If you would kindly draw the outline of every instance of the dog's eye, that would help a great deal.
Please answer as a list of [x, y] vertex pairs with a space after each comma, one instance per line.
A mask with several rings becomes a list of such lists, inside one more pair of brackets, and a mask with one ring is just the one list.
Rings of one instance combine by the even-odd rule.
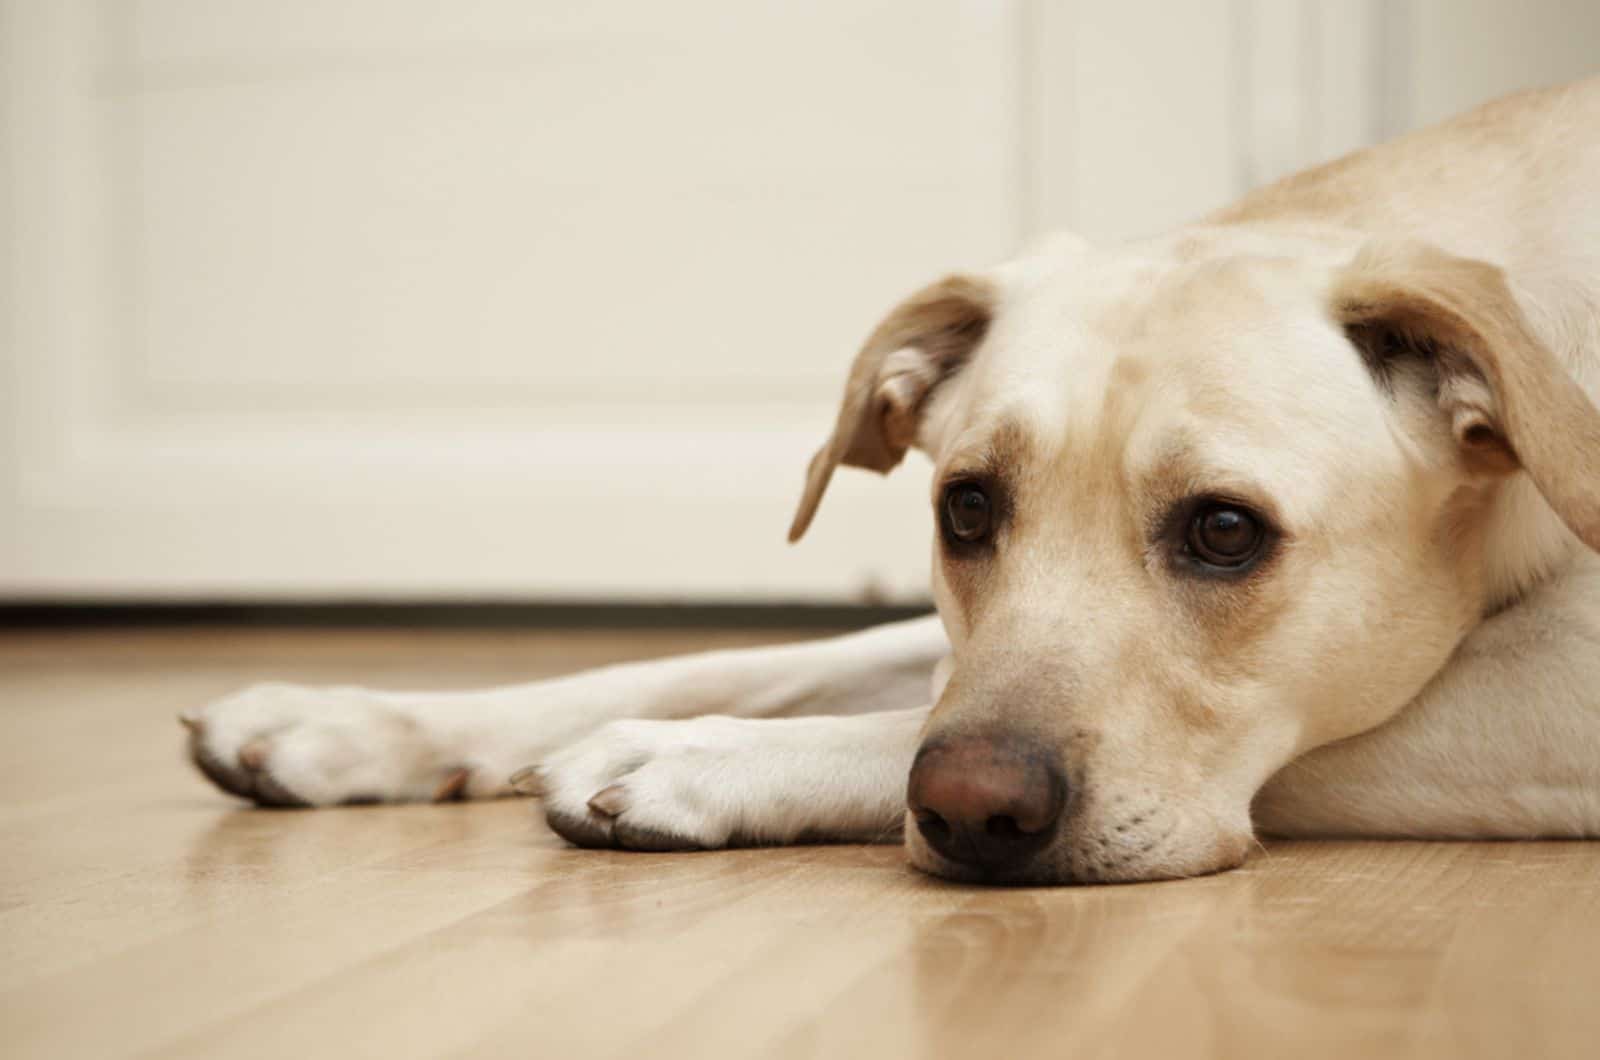
[[989, 536], [993, 521], [993, 504], [982, 486], [969, 482], [951, 484], [945, 491], [943, 509], [943, 528], [948, 539], [959, 543], [970, 544], [981, 542]]
[[1202, 505], [1195, 513], [1190, 524], [1187, 543], [1192, 553], [1207, 564], [1224, 568], [1237, 568], [1250, 561], [1259, 552], [1265, 536], [1261, 520], [1249, 510], [1234, 504], [1215, 502]]

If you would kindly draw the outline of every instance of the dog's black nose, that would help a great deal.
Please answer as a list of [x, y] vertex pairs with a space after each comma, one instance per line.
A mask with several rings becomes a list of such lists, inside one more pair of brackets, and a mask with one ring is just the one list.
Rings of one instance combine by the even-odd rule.
[[964, 736], [932, 740], [921, 747], [911, 770], [907, 801], [922, 836], [936, 852], [951, 860], [983, 870], [998, 870], [1018, 865], [1050, 842], [1067, 800], [1068, 788], [1064, 774], [1048, 754], [1013, 737]]

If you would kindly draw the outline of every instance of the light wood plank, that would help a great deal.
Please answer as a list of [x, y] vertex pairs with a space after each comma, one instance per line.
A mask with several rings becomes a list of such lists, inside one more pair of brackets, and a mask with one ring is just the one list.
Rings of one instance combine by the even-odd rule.
[[1600, 1028], [1592, 987], [1600, 970], [1600, 844], [1332, 843], [1274, 844], [1238, 872], [1196, 881], [1102, 888], [984, 890], [944, 884], [909, 871], [895, 847], [820, 847], [691, 855], [604, 854], [569, 850], [544, 829], [527, 803], [299, 812], [250, 811], [207, 789], [182, 766], [172, 711], [250, 679], [269, 677], [429, 687], [498, 681], [697, 646], [752, 643], [796, 633], [188, 632], [11, 634], [0, 641], [0, 1034], [7, 1056], [896, 1056], [1591, 1056]]

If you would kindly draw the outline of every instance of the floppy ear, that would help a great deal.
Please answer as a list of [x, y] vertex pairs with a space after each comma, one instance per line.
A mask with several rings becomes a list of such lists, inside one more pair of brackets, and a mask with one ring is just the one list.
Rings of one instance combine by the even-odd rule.
[[1600, 412], [1550, 349], [1534, 333], [1515, 300], [1500, 269], [1485, 262], [1458, 257], [1425, 245], [1372, 246], [1361, 251], [1335, 284], [1335, 316], [1381, 380], [1387, 380], [1397, 358], [1420, 355], [1433, 363], [1437, 376], [1437, 396], [1467, 467], [1487, 472], [1523, 469], [1569, 528], [1592, 549], [1600, 550]]
[[899, 463], [916, 438], [924, 402], [935, 387], [961, 367], [987, 332], [998, 296], [991, 281], [967, 275], [953, 275], [919, 291], [898, 305], [873, 331], [853, 363], [833, 434], [811, 460], [804, 490], [789, 532], [789, 541], [798, 541], [809, 525], [835, 468], [842, 463], [886, 473]]

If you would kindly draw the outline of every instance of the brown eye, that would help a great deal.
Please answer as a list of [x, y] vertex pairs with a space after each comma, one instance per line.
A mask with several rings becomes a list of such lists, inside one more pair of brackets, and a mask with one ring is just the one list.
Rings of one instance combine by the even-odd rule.
[[945, 490], [943, 510], [943, 526], [947, 538], [955, 542], [972, 545], [986, 539], [991, 532], [993, 520], [993, 507], [987, 492], [976, 483], [955, 483]]
[[1187, 542], [1192, 553], [1206, 563], [1218, 567], [1239, 568], [1256, 556], [1264, 539], [1262, 523], [1252, 512], [1239, 506], [1225, 503], [1208, 503], [1195, 513], [1190, 525]]

